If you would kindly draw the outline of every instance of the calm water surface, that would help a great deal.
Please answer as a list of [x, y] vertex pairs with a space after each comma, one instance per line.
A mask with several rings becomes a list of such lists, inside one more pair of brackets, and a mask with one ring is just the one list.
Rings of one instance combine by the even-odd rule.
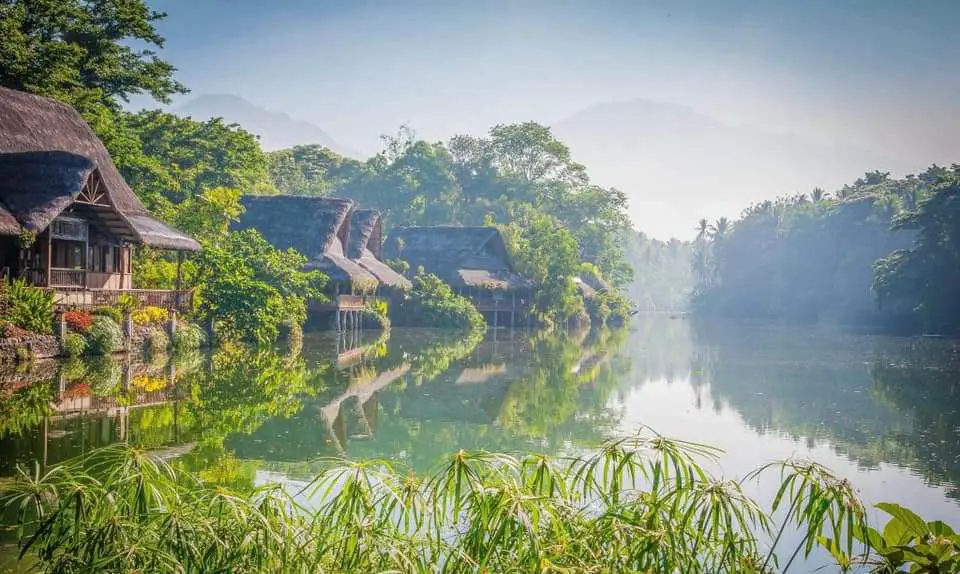
[[[462, 341], [443, 331], [395, 329], [388, 338], [372, 334], [346, 342], [330, 334], [307, 334], [301, 352], [252, 354], [239, 349], [151, 362], [136, 360], [36, 364], [33, 371], [0, 373], [0, 476], [10, 476], [18, 463], [50, 465], [102, 445], [124, 440], [152, 448], [177, 464], [224, 483], [303, 482], [320, 468], [325, 457], [390, 458], [426, 472], [445, 454], [460, 449], [570, 453], [588, 449], [604, 439], [648, 426], [662, 434], [718, 446], [726, 450], [716, 473], [740, 477], [764, 462], [792, 456], [813, 458], [851, 479], [868, 502], [893, 501], [908, 505], [926, 517], [960, 525], [960, 351], [955, 341], [851, 334], [832, 330], [745, 327], [719, 323], [698, 324], [664, 317], [636, 319], [630, 331], [538, 335], [520, 331], [488, 333], [482, 341]], [[758, 497], [769, 497], [775, 484], [751, 485]]]

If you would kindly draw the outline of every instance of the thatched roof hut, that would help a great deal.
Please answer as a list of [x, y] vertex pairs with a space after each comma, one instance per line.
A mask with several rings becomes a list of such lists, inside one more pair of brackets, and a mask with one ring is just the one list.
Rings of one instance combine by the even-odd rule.
[[[191, 251], [199, 250], [200, 246], [194, 239], [153, 218], [123, 179], [103, 144], [75, 110], [66, 104], [51, 99], [0, 87], [0, 188], [0, 235], [17, 235], [24, 231], [39, 232], [48, 227], [55, 217], [69, 207], [83, 210], [82, 215], [96, 221], [116, 235], [133, 243], [168, 249]], [[101, 202], [80, 207], [73, 203], [83, 190], [94, 188]]]
[[239, 229], [253, 228], [259, 231], [268, 242], [280, 249], [294, 248], [309, 259], [306, 269], [319, 270], [329, 276], [334, 283], [377, 282], [377, 277], [346, 256], [345, 248], [350, 238], [350, 214], [354, 206], [352, 201], [345, 199], [323, 198], [295, 196], [249, 196], [242, 199], [245, 211], [237, 225]]
[[510, 290], [529, 286], [529, 281], [523, 278], [516, 272], [499, 230], [494, 227], [465, 227], [439, 226], [435, 227], [407, 227], [395, 229], [384, 244], [385, 257], [406, 260], [414, 270], [419, 267], [438, 276], [453, 287], [460, 288], [465, 287]]
[[347, 251], [348, 257], [376, 277], [383, 285], [395, 288], [407, 289], [412, 285], [406, 278], [381, 261], [383, 236], [381, 215], [377, 210], [353, 210], [350, 220], [350, 230]]

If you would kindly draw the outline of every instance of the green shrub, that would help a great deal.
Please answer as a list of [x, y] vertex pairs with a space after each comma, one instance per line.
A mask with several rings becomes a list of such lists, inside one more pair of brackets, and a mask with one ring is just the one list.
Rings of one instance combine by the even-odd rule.
[[366, 307], [361, 312], [361, 321], [364, 328], [384, 330], [384, 331], [389, 330], [391, 326], [391, 322], [389, 318], [385, 313], [381, 313], [373, 307]]
[[87, 353], [95, 355], [107, 355], [121, 349], [124, 341], [124, 337], [120, 326], [111, 319], [104, 316], [98, 316], [94, 321], [87, 333]]
[[206, 341], [206, 334], [200, 326], [192, 323], [187, 323], [178, 327], [173, 336], [172, 344], [174, 349], [180, 351], [197, 349], [203, 346]]
[[122, 316], [132, 312], [140, 307], [141, 303], [138, 297], [130, 293], [121, 293], [118, 298], [116, 305], [116, 307]]
[[49, 334], [53, 333], [54, 311], [54, 295], [42, 289], [31, 286], [23, 278], [15, 280], [7, 286], [6, 295], [10, 323], [34, 333]]
[[84, 354], [87, 348], [87, 341], [83, 335], [79, 333], [67, 333], [64, 337], [62, 344], [64, 353], [69, 357], [78, 357]]
[[484, 329], [486, 325], [483, 316], [468, 299], [453, 292], [451, 288], [434, 274], [421, 273], [412, 280], [413, 288], [401, 303], [393, 321], [398, 325], [426, 327]]
[[96, 309], [91, 313], [95, 316], [102, 316], [110, 318], [119, 325], [123, 326], [123, 313], [116, 307], [110, 306], [107, 306]]
[[162, 354], [166, 352], [170, 345], [170, 341], [166, 333], [162, 329], [154, 328], [148, 331], [145, 341], [145, 350], [152, 355]]

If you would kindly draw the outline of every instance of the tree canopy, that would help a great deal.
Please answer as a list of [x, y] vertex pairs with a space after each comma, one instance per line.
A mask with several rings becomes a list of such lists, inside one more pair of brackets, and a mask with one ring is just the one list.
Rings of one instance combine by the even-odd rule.
[[164, 39], [156, 30], [155, 24], [167, 15], [152, 10], [141, 0], [0, 0], [0, 85], [56, 98], [71, 104], [87, 114], [99, 108], [119, 109], [117, 99], [128, 100], [131, 95], [144, 93], [166, 103], [171, 95], [186, 92], [186, 88], [174, 79], [175, 68], [156, 54], [155, 50], [163, 47]]
[[947, 301], [955, 283], [955, 261], [956, 251], [951, 233], [956, 224], [950, 211], [956, 187], [956, 170], [933, 166], [920, 174], [897, 179], [884, 172], [870, 172], [831, 195], [818, 188], [809, 193], [751, 205], [735, 223], [724, 219], [712, 223], [701, 219], [694, 244], [693, 269], [697, 286], [693, 298], [694, 309], [699, 313], [795, 322], [838, 322], [914, 329], [923, 303], [942, 317], [958, 310]]

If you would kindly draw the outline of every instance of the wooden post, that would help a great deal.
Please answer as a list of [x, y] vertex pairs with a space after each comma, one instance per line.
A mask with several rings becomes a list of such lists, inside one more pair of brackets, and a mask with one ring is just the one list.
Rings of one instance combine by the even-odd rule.
[[52, 260], [52, 231], [51, 227], [48, 227], [47, 232], [47, 246], [46, 269], [46, 285], [47, 287], [51, 286]]
[[178, 326], [177, 319], [177, 308], [171, 308], [168, 313], [168, 335], [171, 343], [176, 332]]
[[182, 304], [181, 300], [182, 282], [182, 275], [183, 251], [177, 251], [177, 266], [175, 288], [175, 305], [179, 308]]

